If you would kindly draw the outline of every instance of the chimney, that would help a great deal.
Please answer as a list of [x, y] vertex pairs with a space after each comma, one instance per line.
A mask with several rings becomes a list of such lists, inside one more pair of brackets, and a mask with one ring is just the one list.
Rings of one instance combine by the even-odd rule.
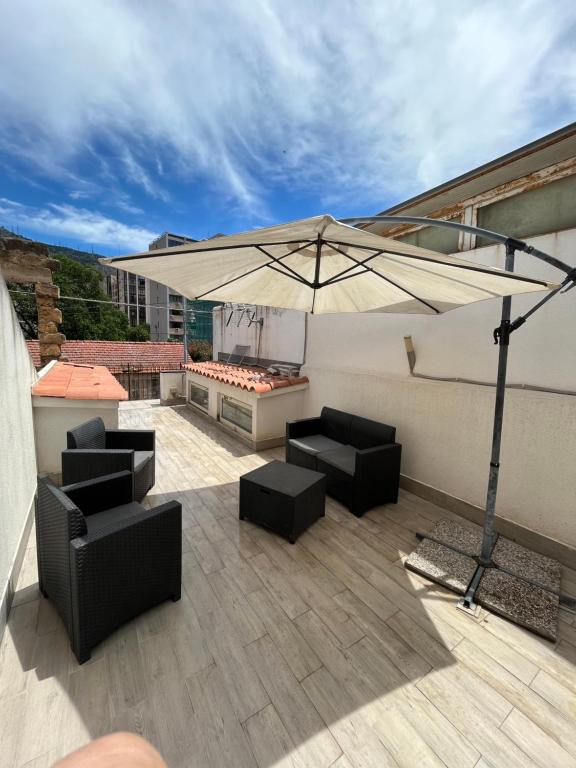
[[38, 318], [38, 336], [41, 364], [45, 365], [52, 360], [62, 360], [62, 346], [65, 336], [58, 331], [58, 326], [62, 321], [61, 311], [54, 305], [59, 296], [59, 288], [53, 284], [53, 273], [61, 267], [58, 260], [50, 258], [46, 246], [40, 243], [16, 238], [0, 238], [0, 269], [6, 281], [21, 284], [34, 283]]

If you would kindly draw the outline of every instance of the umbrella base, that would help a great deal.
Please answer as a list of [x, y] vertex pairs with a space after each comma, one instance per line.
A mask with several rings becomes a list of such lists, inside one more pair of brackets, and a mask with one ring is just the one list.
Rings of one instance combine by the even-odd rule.
[[483, 529], [474, 525], [463, 525], [447, 518], [439, 521], [429, 533], [417, 535], [422, 541], [404, 564], [407, 568], [462, 595], [461, 607], [474, 613], [479, 605], [550, 640], [556, 641], [560, 600], [561, 566], [557, 561], [529, 550], [501, 536], [496, 539], [490, 564], [486, 567], [479, 565]]

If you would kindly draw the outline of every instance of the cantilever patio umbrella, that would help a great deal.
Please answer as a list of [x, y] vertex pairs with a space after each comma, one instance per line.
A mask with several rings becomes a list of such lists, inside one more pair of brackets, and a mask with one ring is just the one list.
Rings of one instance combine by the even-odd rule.
[[475, 301], [519, 293], [547, 290], [553, 287], [544, 282], [471, 263], [387, 238], [343, 224], [326, 215], [282, 225], [114, 259], [102, 259], [103, 263], [156, 280], [192, 299], [204, 299], [288, 308], [312, 313], [377, 312], [438, 314]]
[[[569, 275], [560, 286], [507, 271], [480, 265], [448, 255], [441, 254], [381, 236], [323, 215], [281, 225], [113, 259], [101, 259], [102, 263], [161, 282], [189, 298], [272, 306], [316, 313], [364, 312], [438, 314], [478, 301], [531, 292], [549, 292], [525, 318], [576, 277], [575, 271], [555, 259], [511, 238], [458, 224], [410, 217], [372, 217], [344, 220], [354, 224], [379, 220], [390, 222], [406, 221], [436, 226], [444, 226], [476, 232], [506, 245], [508, 271], [512, 269], [514, 250], [524, 250], [546, 260]], [[506, 354], [510, 332], [524, 322], [524, 317], [510, 324], [510, 299], [504, 299], [502, 322], [494, 337], [501, 343], [493, 445], [483, 543], [476, 583], [471, 585], [465, 598], [470, 606], [483, 568], [490, 565], [494, 541], [493, 529], [506, 369]]]

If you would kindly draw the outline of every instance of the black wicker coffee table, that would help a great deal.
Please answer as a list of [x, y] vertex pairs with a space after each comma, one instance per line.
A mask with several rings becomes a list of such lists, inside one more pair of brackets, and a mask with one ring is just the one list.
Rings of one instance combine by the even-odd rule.
[[325, 513], [326, 476], [318, 472], [279, 461], [273, 461], [240, 477], [240, 490], [239, 517], [264, 526], [287, 538], [291, 543], [295, 543], [297, 537]]

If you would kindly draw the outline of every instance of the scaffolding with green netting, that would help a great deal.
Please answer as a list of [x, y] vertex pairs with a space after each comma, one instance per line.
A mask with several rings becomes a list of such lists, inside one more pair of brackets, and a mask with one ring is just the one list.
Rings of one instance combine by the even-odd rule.
[[189, 341], [195, 340], [212, 342], [213, 326], [213, 321], [212, 312], [213, 308], [221, 304], [221, 302], [202, 300], [187, 300], [187, 336]]

